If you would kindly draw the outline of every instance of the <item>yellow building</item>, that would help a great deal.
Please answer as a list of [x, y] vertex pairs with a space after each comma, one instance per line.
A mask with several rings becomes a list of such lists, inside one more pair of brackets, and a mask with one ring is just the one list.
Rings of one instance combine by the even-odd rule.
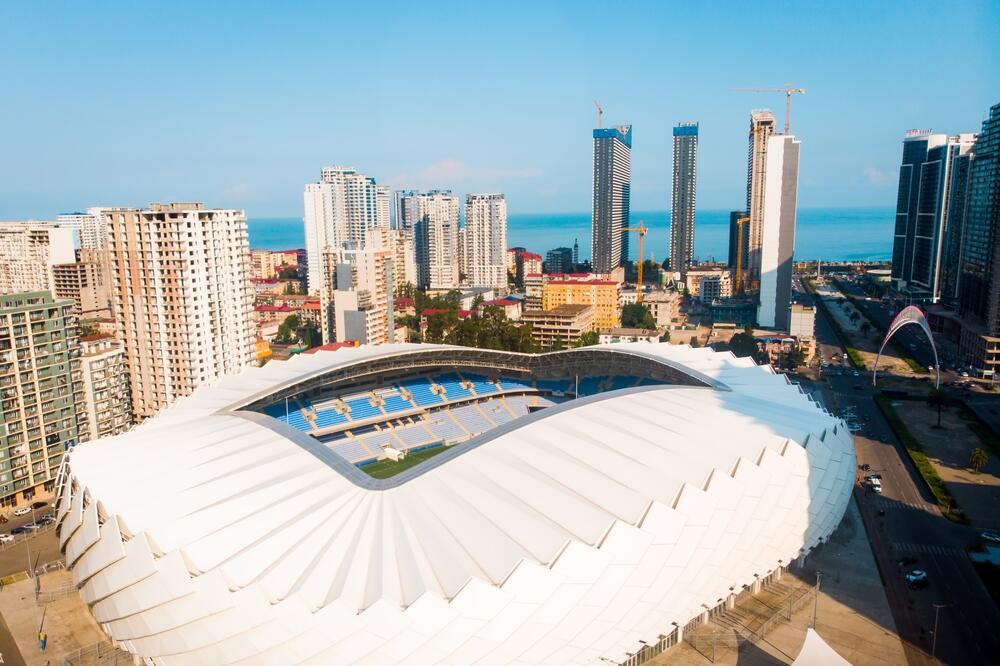
[[566, 304], [592, 305], [594, 309], [594, 328], [598, 330], [620, 327], [620, 311], [621, 283], [611, 280], [594, 278], [594, 276], [579, 277], [573, 276], [561, 276], [546, 281], [543, 288], [542, 301], [542, 308], [547, 311]]

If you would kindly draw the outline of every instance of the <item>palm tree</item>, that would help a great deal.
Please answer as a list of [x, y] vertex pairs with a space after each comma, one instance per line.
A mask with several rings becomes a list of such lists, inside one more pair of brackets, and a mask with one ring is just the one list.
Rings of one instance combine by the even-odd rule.
[[928, 405], [937, 409], [937, 428], [941, 428], [941, 421], [942, 409], [946, 402], [946, 395], [941, 389], [936, 389], [928, 396], [927, 401]]
[[969, 460], [971, 469], [972, 468], [977, 475], [988, 462], [988, 454], [981, 448], [977, 447], [971, 451]]

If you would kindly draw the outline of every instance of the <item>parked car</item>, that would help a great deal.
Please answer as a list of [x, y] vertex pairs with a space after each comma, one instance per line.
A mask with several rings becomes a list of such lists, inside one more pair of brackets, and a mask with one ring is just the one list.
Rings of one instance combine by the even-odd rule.
[[46, 526], [54, 523], [55, 519], [52, 515], [47, 515], [40, 518], [37, 522], [41, 525]]
[[908, 585], [912, 589], [922, 589], [927, 587], [929, 583], [928, 574], [922, 570], [914, 569], [905, 574], [904, 578]]
[[37, 501], [37, 502], [32, 503], [31, 508], [36, 509], [40, 509], [48, 505], [48, 502], [44, 501]]
[[22, 526], [21, 527], [17, 527], [12, 529], [10, 533], [13, 535], [22, 534], [27, 533], [29, 530]]
[[6, 544], [15, 542], [15, 537], [10, 534], [0, 534], [0, 544]]
[[28, 514], [32, 511], [30, 507], [21, 507], [14, 510], [14, 516], [23, 516]]
[[25, 530], [31, 531], [33, 532], [41, 529], [42, 525], [36, 522], [32, 522], [23, 526]]
[[1000, 543], [1000, 534], [994, 531], [984, 531], [979, 534], [981, 539], [985, 541], [989, 541], [995, 543]]

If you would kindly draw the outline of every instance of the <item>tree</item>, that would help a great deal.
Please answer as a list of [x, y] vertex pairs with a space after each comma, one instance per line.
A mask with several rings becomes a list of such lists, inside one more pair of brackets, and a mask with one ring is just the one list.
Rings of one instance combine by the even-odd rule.
[[279, 326], [276, 338], [277, 342], [287, 343], [296, 339], [298, 330], [301, 324], [300, 318], [295, 313], [286, 317], [284, 321]]
[[868, 336], [871, 330], [872, 326], [868, 321], [863, 321], [860, 326], [860, 331], [863, 336], [866, 337]]
[[735, 334], [729, 341], [729, 347], [733, 354], [738, 357], [752, 357], [758, 364], [767, 362], [766, 353], [761, 352], [753, 335], [753, 330], [751, 326], [747, 325], [743, 332]]
[[794, 348], [787, 356], [787, 364], [790, 369], [793, 369], [804, 364], [806, 360], [804, 352], [799, 348]]
[[623, 327], [630, 328], [655, 329], [656, 323], [648, 307], [640, 303], [626, 305], [622, 310], [622, 314], [621, 319]]
[[665, 329], [660, 337], [660, 342], [669, 342], [670, 340], [670, 331], [667, 329]]
[[321, 334], [314, 322], [309, 321], [305, 323], [298, 335], [300, 342], [310, 349], [322, 345], [322, 340]]
[[285, 267], [279, 270], [278, 279], [283, 280], [294, 280], [298, 278], [297, 268], [293, 267]]
[[699, 342], [697, 336], [691, 336], [689, 343], [692, 348], [696, 348], [699, 347]]
[[928, 405], [937, 409], [937, 423], [936, 428], [942, 428], [941, 423], [942, 409], [945, 405], [947, 400], [946, 395], [941, 389], [936, 389], [928, 396], [927, 401]]
[[78, 323], [78, 335], [81, 337], [86, 337], [95, 335], [99, 333], [99, 329], [95, 325], [94, 320], [80, 320]]
[[856, 323], [860, 318], [860, 314], [856, 311], [855, 311], [850, 314], [849, 318], [851, 322]]
[[599, 337], [597, 333], [592, 331], [589, 331], [582, 334], [579, 341], [579, 346], [582, 347], [596, 345], [599, 341]]
[[971, 451], [969, 460], [970, 466], [977, 475], [981, 470], [988, 462], [988, 454], [981, 448], [976, 447]]

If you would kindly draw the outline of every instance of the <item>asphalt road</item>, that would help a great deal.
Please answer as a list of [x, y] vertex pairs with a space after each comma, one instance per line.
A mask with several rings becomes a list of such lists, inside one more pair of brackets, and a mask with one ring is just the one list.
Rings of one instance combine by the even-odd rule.
[[[929, 656], [933, 646], [935, 604], [941, 605], [937, 635], [936, 655], [943, 664], [983, 664], [1000, 663], [1000, 611], [980, 581], [966, 554], [966, 548], [975, 542], [977, 533], [971, 528], [954, 524], [944, 518], [874, 402], [872, 389], [867, 377], [849, 375], [827, 376], [827, 383], [818, 385], [829, 409], [838, 414], [846, 407], [852, 407], [864, 427], [855, 437], [859, 465], [866, 463], [883, 476], [883, 494], [877, 495], [858, 485], [855, 491], [865, 525], [883, 580], [897, 629], [907, 648], [907, 657], [911, 664], [933, 664]], [[823, 316], [817, 316], [817, 341], [827, 357], [839, 349], [834, 333]], [[931, 584], [924, 590], [909, 590], [902, 575], [912, 567], [926, 570]], [[917, 563], [902, 568], [896, 563], [904, 556], [917, 558]]]

